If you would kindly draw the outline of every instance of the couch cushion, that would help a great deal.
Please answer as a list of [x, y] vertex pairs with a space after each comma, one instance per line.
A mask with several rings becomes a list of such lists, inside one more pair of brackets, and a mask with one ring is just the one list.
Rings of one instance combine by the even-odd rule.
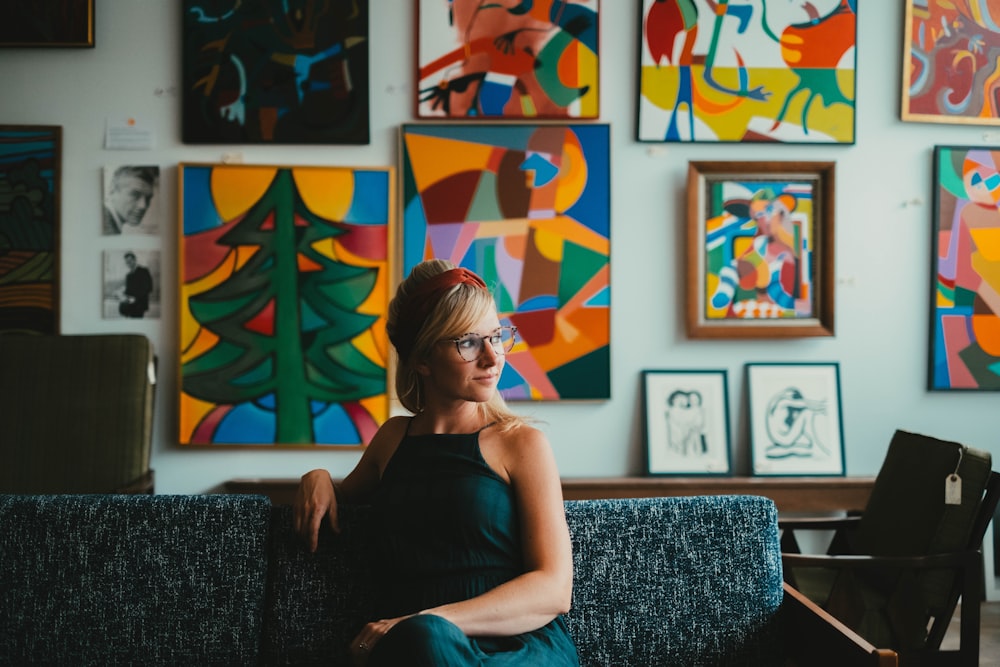
[[255, 664], [257, 658], [266, 565], [265, 547], [269, 501], [261, 496], [118, 496], [90, 495], [32, 496], [0, 495], [0, 665], [198, 665]]
[[782, 574], [775, 505], [770, 499], [748, 496], [701, 497], [566, 501], [566, 509], [574, 550], [574, 589], [572, 607], [566, 619], [583, 665], [780, 665], [782, 656], [778, 610], [782, 601]]

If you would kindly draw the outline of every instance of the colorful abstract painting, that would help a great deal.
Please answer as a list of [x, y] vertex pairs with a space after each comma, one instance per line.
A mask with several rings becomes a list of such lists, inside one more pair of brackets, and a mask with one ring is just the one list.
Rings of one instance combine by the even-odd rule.
[[761, 142], [853, 144], [855, 140], [856, 0], [814, 0], [810, 2], [775, 2], [771, 0], [700, 2], [693, 0], [643, 0], [641, 4], [638, 113], [638, 140], [653, 142]]
[[183, 0], [182, 91], [182, 138], [185, 143], [369, 144], [369, 71], [368, 0], [304, 0], [292, 3], [251, 0], [219, 3], [208, 0]]
[[62, 130], [60, 126], [32, 126], [0, 125], [0, 332], [51, 334], [59, 331], [58, 267], [60, 208], [59, 204]]
[[249, 444], [293, 446], [366, 444], [388, 414], [386, 375], [388, 348], [385, 323], [390, 283], [388, 251], [393, 220], [393, 170], [340, 167], [288, 167], [183, 164], [179, 166], [181, 222], [180, 265], [180, 443], [194, 445]]
[[934, 277], [930, 371], [930, 389], [935, 390], [1000, 390], [1000, 148], [940, 146], [935, 148]]
[[814, 243], [813, 236], [813, 184], [809, 182], [721, 180], [710, 184], [709, 197], [716, 214], [705, 220], [706, 288], [705, 319], [729, 319], [810, 318], [815, 316], [812, 272]]
[[599, 0], [542, 0], [499, 3], [476, 0], [417, 0], [418, 44], [416, 118], [493, 119], [595, 119], [599, 117]]
[[963, 124], [1000, 125], [1000, 101], [997, 90], [997, 79], [1000, 74], [1000, 4], [993, 0], [906, 0], [906, 14], [903, 64], [904, 68], [901, 113], [903, 121]]
[[509, 355], [500, 383], [501, 393], [510, 400], [606, 399], [610, 397], [610, 270], [610, 213], [609, 126], [601, 124], [577, 125], [469, 125], [409, 124], [402, 127], [403, 271], [428, 258], [442, 258], [479, 273], [493, 289], [502, 324], [517, 326], [519, 341]]

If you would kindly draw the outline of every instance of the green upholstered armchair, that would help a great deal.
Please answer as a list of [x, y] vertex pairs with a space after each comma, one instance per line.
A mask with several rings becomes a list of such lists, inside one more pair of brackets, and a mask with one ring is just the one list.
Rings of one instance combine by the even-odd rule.
[[150, 461], [155, 375], [155, 359], [151, 342], [145, 336], [133, 334], [88, 335], [33, 335], [0, 334], [0, 493], [40, 494], [63, 493], [152, 493], [154, 482]]
[[[991, 454], [962, 445], [904, 431], [895, 432], [864, 513], [840, 519], [783, 519], [780, 523], [785, 580], [877, 647], [896, 649], [901, 665], [979, 665], [979, 611], [982, 597], [982, 541], [1000, 496], [1000, 475], [991, 470]], [[804, 530], [835, 530], [827, 555], [802, 554], [796, 532]], [[941, 651], [941, 643], [960, 597], [962, 601], [959, 651]]]

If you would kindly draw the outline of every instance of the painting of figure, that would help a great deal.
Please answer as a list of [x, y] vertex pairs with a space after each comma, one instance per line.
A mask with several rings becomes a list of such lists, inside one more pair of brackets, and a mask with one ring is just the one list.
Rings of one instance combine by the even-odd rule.
[[839, 366], [836, 362], [798, 363], [749, 363], [745, 365], [751, 442], [752, 472], [756, 475], [828, 475], [839, 476], [845, 474]]
[[646, 417], [647, 473], [655, 475], [726, 475], [730, 469], [727, 374], [724, 370], [700, 370], [648, 370], [642, 372]]

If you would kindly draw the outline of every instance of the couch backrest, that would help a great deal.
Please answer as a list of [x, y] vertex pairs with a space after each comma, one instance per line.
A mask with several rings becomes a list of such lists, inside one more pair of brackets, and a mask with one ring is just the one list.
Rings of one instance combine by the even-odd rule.
[[351, 665], [347, 644], [371, 617], [368, 608], [372, 589], [364, 529], [368, 508], [344, 505], [340, 509], [341, 534], [335, 535], [331, 530], [321, 530], [317, 552], [308, 553], [293, 529], [291, 507], [282, 505], [273, 506], [271, 516], [269, 567], [261, 646], [262, 664], [306, 666], [315, 665]]
[[566, 510], [574, 551], [574, 590], [572, 608], [566, 618], [583, 666], [596, 665], [774, 665], [782, 663], [779, 610], [783, 594], [776, 507], [770, 499], [750, 496], [705, 496], [697, 497], [566, 501]]
[[136, 496], [76, 495], [42, 496], [0, 495], [0, 665], [244, 665], [257, 663], [265, 576], [269, 501], [261, 496]]
[[[567, 501], [566, 512], [573, 543], [575, 575], [573, 606], [566, 618], [584, 667], [615, 665], [772, 665], [781, 663], [778, 612], [782, 599], [782, 576], [776, 510], [772, 501], [757, 496]], [[261, 655], [266, 665], [348, 665], [347, 644], [369, 617], [366, 611], [371, 574], [365, 562], [364, 508], [342, 507], [340, 536], [322, 530], [319, 548], [315, 554], [306, 553], [292, 529], [290, 508], [278, 505], [272, 513], [270, 570]]]

